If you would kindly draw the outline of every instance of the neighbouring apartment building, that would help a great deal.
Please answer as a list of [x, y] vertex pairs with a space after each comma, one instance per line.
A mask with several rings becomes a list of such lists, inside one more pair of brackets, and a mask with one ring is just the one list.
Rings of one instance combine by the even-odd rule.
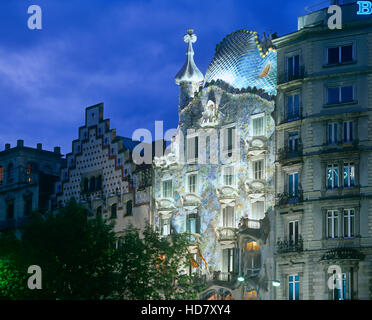
[[282, 282], [277, 291], [277, 299], [322, 299], [372, 299], [372, 76], [372, 17], [357, 15], [358, 5], [354, 2], [342, 6], [342, 30], [330, 30], [327, 26], [327, 7], [298, 18], [298, 31], [273, 40], [277, 53], [278, 75], [276, 115], [276, 187], [277, 199], [275, 209], [275, 234], [277, 241], [275, 253], [276, 269], [276, 278]]
[[53, 151], [42, 150], [42, 144], [37, 144], [37, 148], [26, 147], [23, 140], [18, 140], [16, 146], [12, 148], [10, 144], [5, 144], [5, 150], [0, 152], [0, 231], [7, 229], [20, 227], [25, 223], [33, 211], [46, 212], [49, 208], [50, 197], [54, 191], [54, 184], [58, 179], [60, 168], [65, 165], [65, 161], [62, 157], [59, 147], [55, 147]]
[[103, 119], [103, 103], [86, 108], [85, 114], [85, 125], [79, 128], [79, 137], [72, 142], [72, 152], [66, 155], [66, 166], [61, 170], [60, 180], [55, 187], [55, 195], [52, 201], [52, 208], [62, 207], [73, 198], [88, 208], [92, 218], [99, 214], [108, 221], [115, 221], [114, 229], [118, 238], [130, 224], [142, 230], [147, 221], [151, 221], [151, 204], [152, 164], [146, 164], [136, 165], [132, 160], [132, 156], [139, 142], [126, 137], [116, 136], [116, 129], [110, 129], [110, 119]]
[[[260, 41], [256, 32], [241, 30], [228, 35], [217, 47], [215, 55], [204, 77], [195, 64], [192, 43], [196, 41], [196, 36], [190, 28], [184, 38], [188, 46], [186, 53], [186, 62], [174, 79], [180, 88], [179, 113], [179, 124], [171, 146], [163, 157], [155, 157], [154, 198], [156, 202], [154, 225], [164, 237], [174, 232], [188, 234], [194, 243], [184, 255], [191, 261], [189, 273], [196, 273], [206, 281], [207, 288], [200, 296], [204, 299], [239, 299], [274, 298], [273, 287], [269, 284], [275, 274], [272, 248], [274, 247], [273, 226], [275, 197], [274, 186], [274, 120], [271, 116], [275, 106], [276, 68], [276, 54], [271, 45], [270, 39], [266, 38]], [[244, 276], [245, 282], [238, 282], [238, 275]]]

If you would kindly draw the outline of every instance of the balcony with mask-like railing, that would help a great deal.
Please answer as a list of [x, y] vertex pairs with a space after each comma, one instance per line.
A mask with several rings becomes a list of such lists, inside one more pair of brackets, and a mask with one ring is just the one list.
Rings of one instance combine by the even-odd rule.
[[221, 227], [217, 229], [217, 238], [219, 242], [227, 242], [236, 241], [237, 237], [237, 228], [231, 227]]
[[276, 252], [279, 254], [294, 252], [302, 252], [303, 250], [303, 239], [301, 235], [299, 235], [297, 239], [292, 239], [288, 240], [286, 236], [282, 241], [279, 237], [276, 245]]

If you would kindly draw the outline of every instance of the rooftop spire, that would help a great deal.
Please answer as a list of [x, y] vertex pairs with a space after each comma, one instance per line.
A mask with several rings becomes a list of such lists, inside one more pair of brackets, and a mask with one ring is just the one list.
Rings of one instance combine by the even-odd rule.
[[202, 74], [195, 64], [193, 57], [194, 53], [192, 43], [196, 42], [197, 37], [194, 33], [194, 29], [188, 29], [184, 37], [184, 41], [189, 44], [186, 53], [187, 58], [185, 63], [181, 69], [175, 77], [175, 81], [178, 85], [182, 82], [194, 82], [199, 83], [203, 82], [204, 78]]

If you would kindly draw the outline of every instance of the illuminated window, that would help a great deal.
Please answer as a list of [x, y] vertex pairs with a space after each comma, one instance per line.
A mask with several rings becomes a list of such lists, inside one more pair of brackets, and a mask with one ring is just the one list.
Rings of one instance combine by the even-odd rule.
[[223, 184], [227, 186], [233, 186], [235, 183], [234, 167], [230, 166], [225, 166], [223, 169]]
[[255, 180], [259, 180], [264, 179], [264, 161], [262, 160], [257, 160], [259, 161], [254, 161], [253, 164], [254, 174], [254, 178]]
[[355, 225], [355, 213], [354, 209], [345, 209], [343, 213], [344, 223], [343, 221], [344, 231], [344, 236], [345, 238], [349, 238], [354, 237], [355, 233], [355, 229], [354, 231]]
[[254, 118], [252, 119], [253, 127], [253, 136], [263, 136], [264, 134], [264, 117], [262, 116], [260, 117]]
[[327, 168], [327, 186], [329, 189], [338, 188], [339, 184], [339, 172], [338, 165], [336, 164], [329, 164]]
[[251, 291], [246, 291], [245, 294], [245, 299], [248, 300], [257, 300], [258, 296], [257, 298], [257, 291], [255, 290], [249, 290]]
[[347, 300], [351, 299], [351, 272], [349, 273], [343, 273], [337, 274], [335, 271], [333, 275], [332, 274], [333, 281], [332, 296], [333, 300]]
[[290, 275], [289, 278], [289, 300], [299, 300], [299, 289], [300, 281], [298, 273], [297, 275]]
[[228, 227], [233, 228], [235, 227], [234, 214], [234, 207], [229, 206], [224, 208], [223, 209], [223, 227]]
[[339, 220], [338, 211], [334, 210], [328, 210], [327, 213], [327, 238], [331, 239], [338, 238], [339, 230]]
[[244, 272], [246, 276], [251, 277], [255, 276], [259, 273], [261, 266], [261, 255], [259, 246], [257, 242], [253, 241], [247, 241], [243, 247], [243, 257], [245, 257], [245, 262], [244, 264], [245, 268]]
[[4, 180], [4, 170], [2, 166], [0, 166], [0, 185], [2, 185]]
[[163, 181], [162, 185], [163, 189], [163, 198], [172, 198], [173, 196], [172, 184], [172, 180], [165, 180], [167, 181]]
[[344, 163], [344, 187], [354, 187], [355, 185], [355, 167], [354, 163], [350, 162], [348, 163]]

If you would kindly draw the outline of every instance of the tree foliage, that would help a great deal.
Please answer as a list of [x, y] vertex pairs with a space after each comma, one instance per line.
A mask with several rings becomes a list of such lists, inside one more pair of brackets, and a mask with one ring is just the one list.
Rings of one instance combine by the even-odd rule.
[[[196, 285], [194, 279], [183, 272], [188, 263], [187, 248], [189, 244], [183, 235], [173, 235], [169, 238], [163, 238], [148, 225], [142, 234], [132, 226], [128, 228], [121, 239], [121, 245], [117, 247], [117, 239], [113, 230], [113, 226], [100, 218], [88, 219], [88, 210], [73, 201], [56, 214], [48, 213], [44, 215], [35, 212], [30, 222], [22, 231], [22, 236], [17, 238], [13, 233], [1, 233], [0, 238], [0, 298], [7, 299], [166, 299], [189, 299], [196, 298], [200, 287]], [[30, 290], [27, 286], [27, 270], [30, 265], [39, 265], [42, 271], [42, 290]]]

